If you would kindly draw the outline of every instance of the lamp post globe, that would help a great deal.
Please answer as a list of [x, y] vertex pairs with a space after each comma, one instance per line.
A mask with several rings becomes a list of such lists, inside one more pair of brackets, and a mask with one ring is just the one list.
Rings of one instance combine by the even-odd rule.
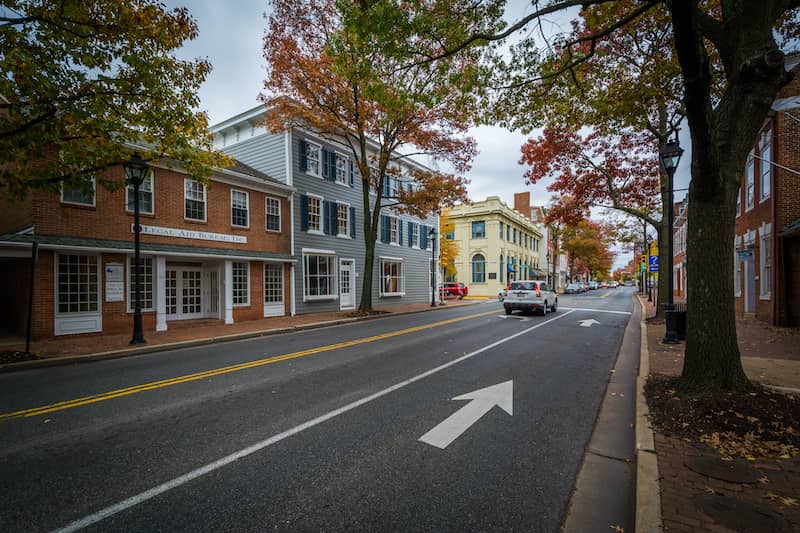
[[149, 165], [135, 152], [127, 162], [123, 164], [126, 176], [126, 182], [133, 186], [134, 212], [134, 263], [133, 267], [134, 294], [134, 301], [133, 334], [129, 345], [146, 344], [142, 329], [141, 300], [141, 271], [140, 248], [140, 188], [149, 171]]
[[436, 249], [436, 229], [432, 227], [428, 233], [428, 237], [431, 239], [432, 243], [431, 250], [432, 248], [431, 265], [431, 307], [436, 307], [436, 284], [435, 280], [436, 276], [436, 263], [435, 259]]
[[668, 234], [666, 255], [667, 261], [665, 272], [668, 284], [667, 291], [667, 301], [665, 305], [665, 312], [666, 332], [663, 340], [664, 344], [674, 344], [678, 343], [676, 318], [674, 314], [673, 285], [673, 243], [674, 237], [673, 233], [674, 217], [674, 175], [684, 150], [680, 147], [677, 137], [673, 140], [669, 141], [660, 152], [660, 160], [668, 176], [668, 210], [667, 214], [668, 220]]

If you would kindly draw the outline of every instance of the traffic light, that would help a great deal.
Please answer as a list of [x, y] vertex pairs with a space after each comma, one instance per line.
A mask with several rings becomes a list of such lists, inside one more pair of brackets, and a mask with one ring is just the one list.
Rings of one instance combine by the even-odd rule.
[[640, 261], [642, 265], [647, 265], [648, 259], [647, 261], [647, 256], [646, 254], [642, 254], [640, 257]]

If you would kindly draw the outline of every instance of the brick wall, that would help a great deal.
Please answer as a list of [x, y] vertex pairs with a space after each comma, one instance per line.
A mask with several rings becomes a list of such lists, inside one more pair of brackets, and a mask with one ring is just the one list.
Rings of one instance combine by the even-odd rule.
[[[248, 243], [242, 244], [149, 235], [141, 236], [144, 242], [231, 249], [269, 251], [289, 254], [290, 250], [290, 229], [289, 204], [287, 199], [281, 199], [281, 217], [282, 229], [280, 233], [265, 231], [265, 193], [214, 181], [208, 184], [205, 222], [184, 220], [184, 175], [173, 170], [154, 168], [154, 215], [141, 215], [141, 224], [243, 236], [247, 238]], [[117, 240], [132, 240], [133, 213], [126, 212], [126, 192], [124, 187], [111, 192], [99, 184], [96, 188], [96, 207], [75, 206], [61, 203], [59, 195], [37, 192], [33, 193], [33, 220], [36, 225], [36, 233], [42, 235], [59, 235]], [[234, 227], [231, 223], [231, 189], [243, 190], [249, 193], [249, 228]], [[104, 177], [119, 183], [123, 181], [123, 168], [115, 167], [105, 172]]]

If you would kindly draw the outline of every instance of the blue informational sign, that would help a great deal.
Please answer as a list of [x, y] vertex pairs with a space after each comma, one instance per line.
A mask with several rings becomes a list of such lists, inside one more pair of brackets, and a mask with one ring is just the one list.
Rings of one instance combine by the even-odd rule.
[[659, 265], [658, 256], [649, 256], [649, 271], [652, 273], [657, 272], [659, 271], [658, 266]]

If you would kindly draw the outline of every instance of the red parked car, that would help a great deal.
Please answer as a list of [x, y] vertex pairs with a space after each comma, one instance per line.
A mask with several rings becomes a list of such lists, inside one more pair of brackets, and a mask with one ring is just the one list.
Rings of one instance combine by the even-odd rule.
[[468, 293], [468, 287], [462, 283], [452, 282], [445, 282], [443, 286], [440, 289], [440, 296], [445, 297], [456, 297], [459, 299], [463, 299]]

